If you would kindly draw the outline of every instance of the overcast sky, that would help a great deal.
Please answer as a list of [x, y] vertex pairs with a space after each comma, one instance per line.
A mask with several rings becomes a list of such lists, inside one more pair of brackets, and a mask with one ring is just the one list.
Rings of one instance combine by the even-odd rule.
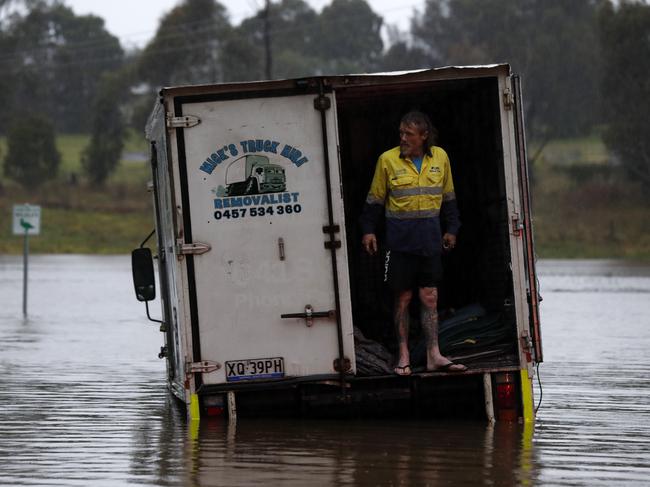
[[[181, 0], [64, 0], [65, 4], [72, 8], [77, 15], [88, 14], [92, 13], [105, 19], [107, 30], [118, 37], [126, 48], [143, 45], [154, 35], [160, 18]], [[374, 11], [382, 16], [387, 24], [395, 24], [402, 30], [408, 30], [410, 20], [415, 8], [422, 10], [425, 0], [366, 0]], [[231, 22], [236, 25], [243, 19], [250, 16], [264, 5], [264, 0], [219, 0], [229, 11]], [[320, 11], [324, 5], [330, 4], [331, 0], [306, 0], [315, 10]]]

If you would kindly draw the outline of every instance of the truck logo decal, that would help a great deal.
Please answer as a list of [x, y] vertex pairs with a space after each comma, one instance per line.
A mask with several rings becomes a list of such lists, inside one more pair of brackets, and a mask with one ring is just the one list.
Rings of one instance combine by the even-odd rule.
[[285, 166], [277, 161], [289, 161], [296, 167], [301, 167], [310, 160], [300, 149], [289, 144], [267, 139], [249, 139], [224, 145], [204, 160], [199, 169], [211, 176], [218, 167], [224, 169], [215, 173], [223, 183], [211, 190], [214, 194], [214, 216], [215, 220], [266, 216], [271, 215], [285, 215], [302, 212], [302, 207], [299, 201], [299, 193], [288, 191]]

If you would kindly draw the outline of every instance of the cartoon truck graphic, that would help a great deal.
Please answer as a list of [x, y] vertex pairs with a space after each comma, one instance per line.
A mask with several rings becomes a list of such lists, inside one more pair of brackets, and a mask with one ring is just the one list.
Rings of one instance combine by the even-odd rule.
[[285, 192], [286, 188], [286, 180], [285, 171], [283, 167], [279, 165], [270, 163], [268, 157], [261, 155], [246, 155], [235, 160], [227, 167], [225, 178], [227, 196], [235, 196], [265, 193]]

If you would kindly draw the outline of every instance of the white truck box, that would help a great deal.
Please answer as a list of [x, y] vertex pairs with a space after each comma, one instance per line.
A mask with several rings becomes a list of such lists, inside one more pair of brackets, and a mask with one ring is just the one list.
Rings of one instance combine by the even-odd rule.
[[[534, 365], [542, 360], [524, 136], [519, 81], [506, 64], [470, 67], [450, 67], [399, 73], [317, 77], [288, 80], [164, 88], [146, 129], [151, 148], [157, 253], [165, 344], [170, 390], [187, 406], [190, 417], [219, 413], [236, 403], [240, 413], [351, 410], [358, 414], [406, 402], [422, 404], [428, 411], [434, 403], [455, 411], [467, 401], [485, 416], [532, 418], [532, 381]], [[479, 308], [494, 318], [492, 328], [468, 330], [457, 324], [449, 341], [471, 369], [463, 374], [428, 373], [419, 369], [408, 378], [368, 370], [362, 345], [370, 343], [389, 351], [392, 347], [391, 300], [382, 286], [383, 260], [363, 254], [358, 219], [379, 154], [398, 143], [397, 130], [401, 116], [413, 107], [430, 114], [439, 133], [439, 144], [449, 153], [462, 222], [456, 251], [444, 257], [445, 278], [440, 297], [441, 316], [453, 316], [455, 310]], [[496, 407], [493, 400], [509, 388], [516, 391], [516, 401]], [[468, 390], [467, 395], [445, 393], [448, 387]], [[412, 341], [417, 346], [418, 332], [414, 325]]]

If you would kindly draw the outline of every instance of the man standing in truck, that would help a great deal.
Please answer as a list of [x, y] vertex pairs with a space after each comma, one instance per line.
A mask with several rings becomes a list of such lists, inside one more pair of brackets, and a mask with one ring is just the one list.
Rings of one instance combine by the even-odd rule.
[[394, 321], [398, 342], [398, 358], [393, 371], [399, 375], [410, 375], [412, 371], [408, 347], [409, 319], [408, 307], [413, 295], [413, 289], [417, 286], [421, 307], [421, 324], [426, 342], [428, 371], [464, 372], [468, 368], [452, 361], [441, 354], [438, 342], [438, 315], [437, 310], [438, 288], [442, 279], [442, 250], [451, 251], [455, 246], [460, 222], [448, 156], [443, 149], [434, 145], [434, 129], [427, 115], [417, 111], [412, 111], [403, 116], [399, 127], [400, 145], [383, 153], [378, 160], [371, 185], [361, 217], [362, 244], [366, 252], [373, 256], [378, 250], [376, 228], [383, 212], [386, 218], [386, 251], [384, 281], [388, 284], [395, 297]]

